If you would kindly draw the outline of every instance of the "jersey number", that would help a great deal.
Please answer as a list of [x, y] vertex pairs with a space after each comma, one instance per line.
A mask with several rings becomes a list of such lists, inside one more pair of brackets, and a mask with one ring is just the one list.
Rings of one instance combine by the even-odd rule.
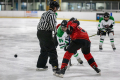
[[81, 31], [84, 32], [86, 31], [82, 29]]
[[[86, 31], [82, 29], [81, 31], [84, 32]], [[81, 29], [79, 28], [81, 27], [77, 26], [78, 29]]]
[[62, 42], [64, 41], [61, 39], [59, 39], [60, 44]]

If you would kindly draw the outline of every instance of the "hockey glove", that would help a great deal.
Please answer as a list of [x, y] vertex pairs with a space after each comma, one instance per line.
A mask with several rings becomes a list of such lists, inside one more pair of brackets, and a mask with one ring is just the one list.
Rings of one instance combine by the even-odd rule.
[[114, 26], [112, 24], [108, 27], [112, 28]]
[[67, 34], [72, 34], [73, 28], [74, 27], [68, 26], [67, 30], [66, 31]]
[[100, 35], [101, 30], [99, 29], [98, 28], [97, 35]]
[[67, 49], [69, 45], [69, 44], [68, 42], [64, 48], [65, 51], [67, 51]]
[[100, 35], [106, 35], [106, 31], [102, 31], [101, 30]]

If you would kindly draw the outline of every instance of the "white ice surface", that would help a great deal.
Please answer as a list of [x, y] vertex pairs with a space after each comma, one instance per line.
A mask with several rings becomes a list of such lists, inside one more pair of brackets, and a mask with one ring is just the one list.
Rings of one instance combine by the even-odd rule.
[[[114, 38], [115, 36], [115, 45], [117, 50], [114, 52], [112, 49], [108, 36], [106, 36], [103, 46], [103, 51], [101, 52], [100, 53], [98, 48], [99, 42], [99, 36], [96, 35], [96, 36], [90, 38], [91, 42], [92, 42], [91, 49], [91, 53], [95, 59], [96, 63], [97, 61], [98, 66], [101, 70], [101, 76], [96, 73], [88, 64], [86, 60], [85, 60], [81, 51], [77, 51], [80, 53], [80, 56], [84, 62], [84, 66], [81, 66], [77, 65], [77, 62], [75, 58], [73, 56], [72, 59], [72, 64], [74, 64], [71, 68], [70, 66], [70, 70], [67, 70], [65, 75], [64, 78], [60, 78], [55, 76], [53, 76], [52, 68], [50, 64], [48, 62], [47, 64], [49, 68], [47, 71], [36, 71], [36, 64], [38, 57], [40, 53], [39, 52], [40, 49], [38, 40], [36, 36], [37, 28], [36, 28], [39, 21], [39, 19], [22, 19], [13, 18], [15, 19], [5, 18], [0, 18], [0, 80], [120, 80], [120, 24], [118, 23], [116, 23], [114, 27], [115, 29], [115, 33]], [[91, 35], [96, 34], [97, 30], [97, 22], [87, 22], [81, 21], [80, 24], [81, 27], [87, 31], [89, 35]], [[64, 51], [59, 49], [59, 46], [57, 49], [58, 54], [59, 64], [61, 66], [62, 59], [65, 52]], [[16, 58], [14, 58], [14, 54], [16, 54], [19, 56]], [[58, 23], [62, 22], [60, 21], [62, 20], [58, 20]]]

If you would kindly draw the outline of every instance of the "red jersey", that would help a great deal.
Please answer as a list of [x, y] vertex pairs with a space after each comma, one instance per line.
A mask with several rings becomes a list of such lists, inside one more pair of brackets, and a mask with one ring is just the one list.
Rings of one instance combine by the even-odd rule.
[[78, 39], [84, 39], [90, 41], [89, 38], [89, 37], [86, 31], [80, 27], [79, 28], [78, 24], [71, 21], [70, 20], [67, 24], [67, 27], [69, 27], [69, 26], [73, 28], [72, 34], [70, 34], [70, 38], [73, 40]]

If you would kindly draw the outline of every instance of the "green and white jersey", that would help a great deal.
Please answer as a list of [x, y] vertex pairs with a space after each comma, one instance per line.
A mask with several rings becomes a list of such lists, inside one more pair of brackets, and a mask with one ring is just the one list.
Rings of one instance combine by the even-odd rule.
[[69, 38], [66, 32], [62, 31], [61, 26], [62, 25], [60, 25], [57, 30], [57, 36], [56, 34], [58, 43], [60, 47], [60, 49], [61, 49], [65, 47], [68, 42], [69, 44]]
[[[111, 15], [108, 21], [105, 21], [103, 17], [101, 18], [100, 18], [98, 26], [98, 30], [99, 29], [102, 31], [106, 31], [107, 29], [106, 27], [105, 29], [105, 25], [109, 25], [110, 27], [111, 23], [114, 27], [115, 21], [114, 23], [114, 19]], [[108, 29], [112, 30], [110, 31], [113, 31], [113, 27]]]

